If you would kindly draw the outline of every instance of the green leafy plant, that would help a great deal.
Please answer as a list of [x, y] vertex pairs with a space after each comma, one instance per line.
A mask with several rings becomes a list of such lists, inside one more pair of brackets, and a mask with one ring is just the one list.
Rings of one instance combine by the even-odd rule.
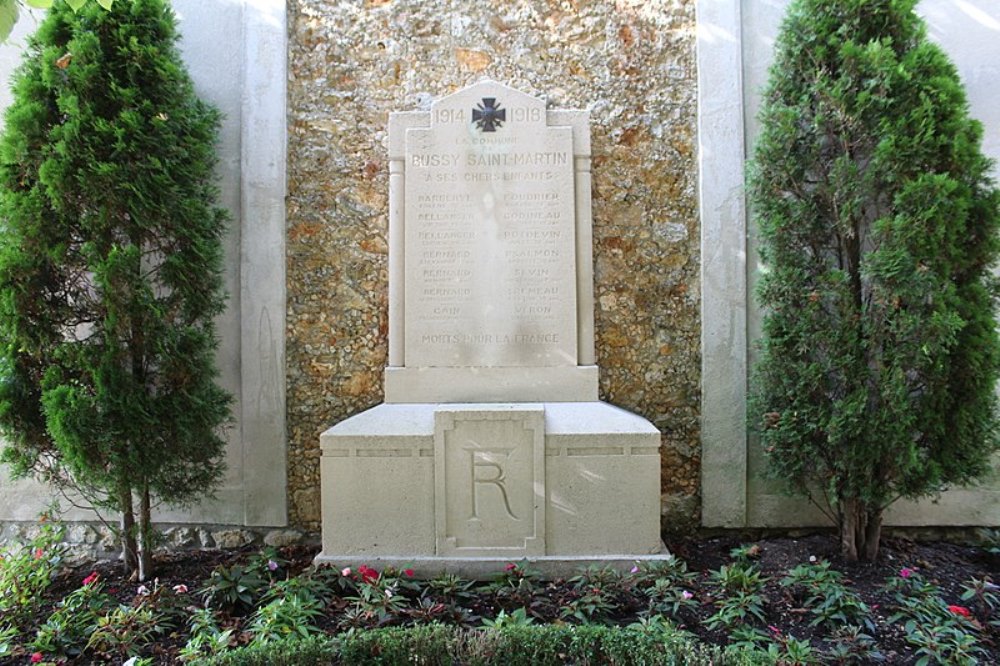
[[988, 575], [982, 579], [972, 578], [964, 584], [961, 599], [966, 602], [971, 602], [985, 622], [994, 627], [1000, 628], [1000, 616], [997, 612], [1000, 607], [1000, 586], [996, 585]]
[[885, 590], [892, 594], [895, 601], [894, 608], [895, 612], [889, 616], [888, 621], [892, 623], [901, 620], [911, 620], [920, 625], [930, 626], [954, 624], [960, 619], [948, 610], [948, 606], [941, 597], [939, 588], [914, 570], [903, 568], [899, 575], [888, 578]]
[[205, 603], [211, 607], [224, 610], [239, 615], [243, 615], [252, 610], [268, 588], [268, 582], [252, 571], [241, 565], [219, 566], [213, 570], [201, 591], [201, 595]]
[[573, 596], [564, 602], [559, 614], [562, 618], [583, 623], [605, 622], [614, 612], [624, 609], [631, 598], [631, 592], [634, 582], [630, 577], [623, 575], [611, 567], [591, 566], [568, 580], [573, 588]]
[[694, 594], [690, 591], [677, 586], [669, 579], [659, 579], [652, 586], [645, 588], [644, 593], [648, 599], [647, 615], [665, 615], [675, 620], [686, 619], [693, 619], [695, 612], [700, 606]]
[[710, 579], [717, 588], [723, 593], [748, 592], [759, 592], [767, 581], [756, 567], [736, 562], [730, 565], [724, 565], [710, 573]]
[[466, 580], [454, 574], [443, 573], [438, 576], [427, 581], [427, 590], [436, 597], [435, 598], [457, 602], [465, 601], [473, 597], [472, 590], [474, 586], [474, 582]]
[[61, 542], [64, 530], [62, 526], [46, 519], [38, 523], [36, 535], [26, 543], [14, 542], [0, 549], [0, 615], [5, 622], [18, 626], [30, 619], [39, 607], [43, 594], [59, 571], [65, 552]]
[[760, 558], [762, 551], [760, 546], [756, 544], [743, 544], [730, 550], [730, 555], [735, 561], [743, 564], [747, 564]]
[[773, 474], [792, 492], [810, 498], [839, 528], [842, 553], [848, 560], [874, 560], [878, 552], [884, 510], [897, 499], [931, 496], [946, 485], [967, 483], [987, 472], [998, 443], [995, 384], [1000, 370], [1000, 342], [993, 310], [996, 287], [988, 269], [997, 258], [1000, 195], [990, 178], [990, 163], [980, 149], [982, 126], [968, 116], [968, 103], [955, 69], [914, 11], [917, 0], [793, 0], [782, 26], [760, 116], [762, 131], [754, 149], [749, 196], [760, 237], [762, 273], [758, 295], [764, 313], [760, 360], [752, 381], [751, 418]]
[[768, 646], [771, 642], [772, 636], [758, 627], [746, 626], [732, 628], [729, 645], [740, 650], [751, 651], [759, 651], [766, 652]]
[[709, 629], [714, 630], [721, 628], [731, 629], [752, 622], [765, 623], [764, 597], [761, 593], [740, 591], [723, 597], [715, 602], [718, 611], [704, 622]]
[[955, 626], [925, 626], [911, 620], [906, 623], [906, 641], [916, 648], [917, 666], [929, 666], [933, 664], [948, 664], [958, 666], [972, 666], [980, 663], [979, 658], [987, 654], [985, 650], [977, 644], [976, 637]]
[[342, 621], [343, 626], [365, 627], [382, 626], [399, 620], [408, 611], [410, 601], [400, 592], [398, 582], [392, 579], [379, 576], [358, 583], [356, 595], [344, 598], [353, 605], [352, 612], [346, 613]]
[[647, 587], [660, 580], [666, 580], [681, 586], [690, 586], [697, 576], [689, 571], [686, 562], [670, 553], [666, 558], [655, 560], [639, 562], [636, 566], [636, 570], [632, 575], [638, 588]]
[[816, 654], [809, 641], [797, 639], [793, 636], [784, 636], [776, 632], [767, 648], [767, 655], [783, 666], [805, 666], [822, 663], [820, 656]]
[[545, 593], [545, 584], [539, 573], [530, 567], [526, 560], [516, 563], [512, 562], [507, 564], [502, 572], [490, 583], [483, 590], [492, 594], [496, 604], [506, 610], [513, 610], [517, 608], [524, 608], [531, 614], [537, 616], [547, 615], [551, 610], [551, 602]]
[[217, 384], [213, 354], [218, 344], [214, 321], [226, 306], [221, 274], [227, 213], [215, 205], [215, 143], [221, 114], [197, 98], [178, 51], [175, 15], [164, 0], [130, 0], [102, 9], [92, 2], [75, 12], [66, 1], [54, 4], [32, 39], [12, 80], [13, 101], [6, 111], [0, 150], [0, 426], [6, 445], [2, 456], [16, 475], [29, 475], [76, 490], [94, 507], [118, 513], [125, 570], [150, 580], [154, 539], [151, 517], [154, 503], [186, 505], [209, 493], [221, 479], [225, 444], [221, 431], [230, 418], [231, 397]]
[[283, 598], [296, 597], [309, 602], [314, 602], [321, 607], [325, 606], [331, 601], [334, 592], [329, 583], [328, 579], [324, 576], [312, 572], [272, 583], [268, 589], [264, 592], [261, 598], [261, 603], [268, 603]]
[[810, 626], [824, 625], [834, 627], [849, 625], [863, 626], [869, 630], [875, 630], [869, 607], [845, 586], [843, 574], [830, 568], [830, 562], [821, 561], [814, 564], [800, 564], [792, 570], [780, 581], [782, 585], [792, 590], [793, 594], [814, 616]]
[[181, 650], [178, 655], [182, 662], [195, 661], [207, 656], [217, 655], [228, 649], [233, 643], [233, 629], [222, 630], [217, 622], [212, 609], [201, 608], [193, 611], [189, 623], [189, 639]]
[[459, 626], [471, 626], [477, 618], [469, 610], [449, 601], [441, 601], [436, 598], [428, 591], [424, 591], [418, 598], [413, 606], [407, 608], [404, 612], [407, 617], [416, 624], [430, 624], [441, 623]]
[[844, 666], [859, 664], [880, 663], [886, 660], [885, 655], [879, 650], [875, 640], [872, 636], [864, 632], [860, 626], [843, 626], [835, 629], [831, 636], [825, 639], [830, 646], [825, 655], [830, 662]]
[[97, 623], [86, 645], [86, 649], [101, 655], [139, 656], [140, 652], [154, 641], [158, 635], [163, 634], [166, 628], [161, 622], [161, 616], [148, 606], [120, 606], [98, 619]]
[[736, 562], [729, 565], [724, 565], [710, 573], [710, 579], [717, 591], [717, 597], [715, 604], [718, 610], [706, 620], [706, 626], [713, 630], [721, 627], [732, 628], [753, 621], [763, 623], [765, 619], [763, 588], [767, 580], [753, 565]]
[[0, 625], [0, 657], [7, 657], [13, 654], [19, 635], [17, 628], [11, 625]]
[[258, 609], [252, 616], [248, 629], [253, 635], [253, 641], [259, 643], [283, 639], [292, 636], [304, 638], [323, 633], [316, 625], [316, 621], [321, 615], [322, 607], [318, 601], [293, 595], [274, 600]]
[[949, 664], [977, 664], [978, 655], [985, 654], [975, 635], [976, 627], [972, 620], [970, 611], [964, 607], [948, 604], [942, 599], [939, 588], [926, 580], [916, 571], [904, 567], [899, 575], [889, 579], [885, 588], [895, 597], [894, 611], [887, 620], [893, 624], [902, 620], [907, 642], [915, 647], [919, 665], [942, 663]]
[[31, 644], [33, 650], [49, 655], [58, 655], [72, 658], [78, 656], [84, 649], [100, 618], [116, 605], [115, 600], [104, 592], [104, 587], [95, 572], [85, 578], [82, 586], [63, 598], [43, 624], [39, 627]]
[[483, 618], [482, 622], [482, 626], [495, 629], [500, 629], [515, 626], [519, 627], [533, 625], [534, 623], [534, 618], [528, 615], [524, 608], [518, 608], [509, 614], [502, 610], [493, 618]]
[[164, 627], [173, 629], [182, 627], [186, 624], [192, 599], [186, 587], [182, 585], [172, 587], [160, 584], [159, 579], [154, 579], [151, 585], [140, 585], [137, 591], [137, 595], [133, 603], [136, 607], [146, 607], [150, 609], [158, 616], [160, 624]]
[[614, 602], [614, 598], [601, 588], [596, 586], [591, 586], [576, 590], [576, 596], [567, 602], [560, 610], [560, 616], [565, 619], [575, 621], [586, 624], [591, 623], [600, 623], [608, 619], [618, 607]]
[[287, 573], [286, 569], [288, 562], [274, 547], [267, 547], [251, 557], [246, 567], [248, 571], [255, 574], [259, 577], [273, 582], [286, 577]]

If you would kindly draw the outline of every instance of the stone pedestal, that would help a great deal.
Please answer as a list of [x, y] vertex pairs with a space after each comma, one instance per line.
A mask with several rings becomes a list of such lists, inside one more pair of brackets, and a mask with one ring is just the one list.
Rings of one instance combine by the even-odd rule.
[[496, 574], [506, 562], [529, 558], [537, 569], [561, 576], [589, 563], [630, 568], [636, 560], [663, 556], [659, 533], [659, 432], [643, 418], [602, 402], [546, 403], [383, 404], [340, 423], [322, 434], [323, 549], [316, 562], [348, 566], [385, 564], [413, 566], [425, 575], [444, 570], [471, 576]]
[[323, 550], [316, 560], [340, 566], [377, 563], [412, 566], [423, 576], [450, 569], [468, 576], [496, 574], [506, 562], [526, 558], [548, 573], [565, 574], [588, 562], [630, 568], [637, 559], [663, 557], [659, 534], [659, 432], [645, 419], [598, 401], [598, 372], [594, 351], [590, 136], [586, 111], [548, 109], [543, 101], [489, 80], [438, 100], [427, 112], [391, 113], [389, 133], [389, 255], [388, 364], [385, 375], [385, 403], [334, 426], [321, 436]]

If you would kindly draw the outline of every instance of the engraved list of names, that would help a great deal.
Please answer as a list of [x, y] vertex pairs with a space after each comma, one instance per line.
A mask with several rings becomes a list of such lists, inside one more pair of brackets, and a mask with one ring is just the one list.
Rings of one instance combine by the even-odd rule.
[[482, 87], [445, 98], [431, 108], [430, 127], [408, 128], [405, 140], [405, 353], [407, 365], [425, 367], [572, 366], [577, 364], [575, 248], [574, 161], [571, 128], [547, 126], [543, 102], [499, 85], [494, 96], [485, 96]]

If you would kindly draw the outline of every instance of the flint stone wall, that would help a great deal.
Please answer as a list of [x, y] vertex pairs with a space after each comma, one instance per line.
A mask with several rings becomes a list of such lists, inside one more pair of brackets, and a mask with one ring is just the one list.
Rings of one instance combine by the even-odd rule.
[[547, 100], [551, 107], [589, 109], [592, 126], [596, 343], [601, 399], [647, 417], [663, 434], [663, 505], [674, 509], [670, 521], [696, 518], [699, 469], [699, 227], [696, 202], [696, 120], [695, 21], [693, 0], [620, 0], [603, 2], [522, 0], [508, 3], [472, 3], [455, 0], [409, 0], [338, 3], [298, 0], [289, 3], [289, 113], [287, 241], [287, 368], [289, 521], [298, 528], [319, 528], [319, 434], [329, 426], [382, 401], [382, 376], [387, 354], [387, 122], [390, 111], [426, 110], [432, 100], [488, 77]]

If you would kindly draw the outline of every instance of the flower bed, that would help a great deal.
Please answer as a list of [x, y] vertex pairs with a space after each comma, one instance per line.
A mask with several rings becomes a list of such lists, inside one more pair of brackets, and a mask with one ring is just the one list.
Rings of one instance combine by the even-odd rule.
[[374, 663], [372, 655], [424, 654], [423, 663], [556, 663], [561, 654], [571, 664], [590, 648], [592, 663], [623, 663], [608, 646], [631, 646], [636, 656], [652, 644], [650, 656], [634, 663], [670, 663], [682, 653], [690, 663], [725, 659], [709, 650], [729, 648], [731, 657], [786, 663], [997, 663], [1000, 659], [1000, 591], [989, 576], [997, 571], [997, 557], [986, 549], [889, 541], [879, 565], [855, 568], [837, 560], [833, 538], [774, 539], [743, 545], [725, 538], [672, 544], [679, 556], [665, 563], [636, 566], [628, 573], [592, 568], [568, 579], [544, 580], [525, 562], [511, 562], [490, 581], [474, 582], [447, 575], [421, 581], [412, 569], [310, 567], [313, 550], [300, 548], [165, 554], [157, 559], [159, 579], [140, 586], [122, 578], [115, 563], [105, 562], [83, 568], [64, 567], [57, 528], [46, 525], [35, 542], [5, 549], [0, 567], [0, 658], [15, 663], [199, 663], [217, 656], [224, 663], [266, 663], [276, 655], [300, 655], [298, 663]]

